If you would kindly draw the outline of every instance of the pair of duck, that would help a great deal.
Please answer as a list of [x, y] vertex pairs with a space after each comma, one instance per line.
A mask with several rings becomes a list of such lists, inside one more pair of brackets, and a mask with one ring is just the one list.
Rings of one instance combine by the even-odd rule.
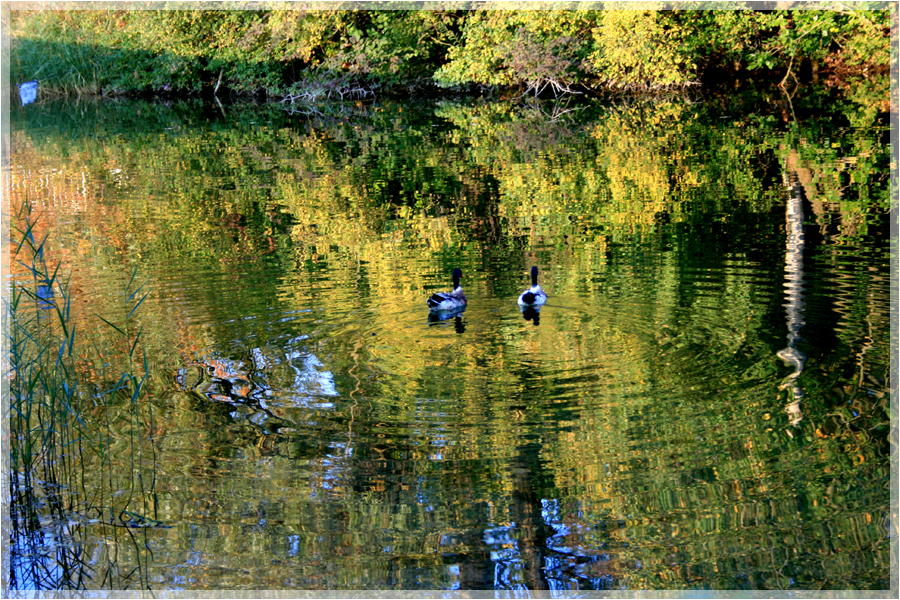
[[[457, 268], [453, 270], [453, 291], [448, 293], [436, 293], [427, 299], [427, 304], [431, 311], [458, 311], [466, 306], [467, 300], [460, 285], [461, 269]], [[517, 302], [522, 308], [538, 308], [546, 302], [547, 296], [538, 283], [538, 268], [534, 265], [531, 270], [531, 276], [532, 286], [520, 295]]]

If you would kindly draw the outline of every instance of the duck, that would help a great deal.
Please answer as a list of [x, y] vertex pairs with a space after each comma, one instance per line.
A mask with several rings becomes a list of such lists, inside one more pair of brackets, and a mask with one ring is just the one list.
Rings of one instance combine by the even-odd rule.
[[467, 299], [460, 285], [460, 279], [462, 274], [461, 269], [457, 268], [453, 270], [453, 291], [448, 293], [435, 293], [426, 301], [431, 311], [457, 311], [463, 309], [467, 303]]
[[518, 299], [518, 305], [525, 307], [540, 307], [547, 301], [547, 295], [537, 283], [538, 277], [538, 266], [532, 266], [531, 273], [532, 286], [521, 294]]

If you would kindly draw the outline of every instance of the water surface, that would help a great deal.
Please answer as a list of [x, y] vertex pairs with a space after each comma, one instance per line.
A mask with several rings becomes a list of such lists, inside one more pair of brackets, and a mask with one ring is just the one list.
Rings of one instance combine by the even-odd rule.
[[[137, 467], [128, 459], [124, 424], [110, 465], [85, 473], [87, 491], [112, 485], [97, 473], [117, 473], [115, 487], [132, 490], [129, 510], [159, 522], [126, 536], [87, 516], [74, 527], [89, 563], [112, 579], [95, 578], [87, 587], [147, 586], [156, 589], [492, 589], [525, 590], [754, 589], [884, 589], [889, 587], [889, 449], [890, 290], [886, 129], [861, 106], [784, 122], [775, 108], [664, 98], [569, 106], [478, 101], [357, 104], [292, 114], [281, 107], [130, 102], [32, 105], [12, 116], [11, 202], [29, 198], [43, 215], [38, 230], [51, 233], [46, 253], [69, 270], [86, 365], [104, 347], [107, 369], [83, 368], [81, 388], [86, 397], [115, 383], [127, 353], [97, 316], [124, 323], [123, 289], [134, 274], [151, 294], [132, 317], [151, 371], [138, 433], [147, 449]], [[457, 266], [470, 304], [446, 320], [430, 319], [424, 299], [448, 288]], [[535, 264], [549, 299], [536, 319], [525, 319], [516, 302]]]

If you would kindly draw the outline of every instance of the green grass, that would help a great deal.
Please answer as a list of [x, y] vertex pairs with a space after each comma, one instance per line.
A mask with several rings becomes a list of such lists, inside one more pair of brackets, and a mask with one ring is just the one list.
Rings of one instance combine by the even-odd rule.
[[11, 34], [10, 77], [12, 85], [36, 79], [41, 80], [41, 95], [99, 95], [102, 89], [104, 64], [109, 54], [99, 47], [81, 42], [78, 28], [72, 26], [65, 20], [52, 15], [35, 15], [17, 22], [18, 26]]

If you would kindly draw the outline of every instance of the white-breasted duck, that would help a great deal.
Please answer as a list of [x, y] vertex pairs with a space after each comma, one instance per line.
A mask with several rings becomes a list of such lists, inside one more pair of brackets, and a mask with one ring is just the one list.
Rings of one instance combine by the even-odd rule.
[[467, 303], [467, 299], [460, 285], [461, 269], [457, 268], [453, 270], [453, 288], [452, 292], [446, 293], [435, 293], [426, 301], [431, 311], [454, 311], [459, 310], [465, 307]]
[[538, 277], [538, 266], [533, 266], [531, 270], [531, 276], [532, 284], [531, 288], [523, 292], [518, 299], [518, 305], [525, 306], [538, 307], [543, 305], [547, 299], [547, 295], [537, 283]]

